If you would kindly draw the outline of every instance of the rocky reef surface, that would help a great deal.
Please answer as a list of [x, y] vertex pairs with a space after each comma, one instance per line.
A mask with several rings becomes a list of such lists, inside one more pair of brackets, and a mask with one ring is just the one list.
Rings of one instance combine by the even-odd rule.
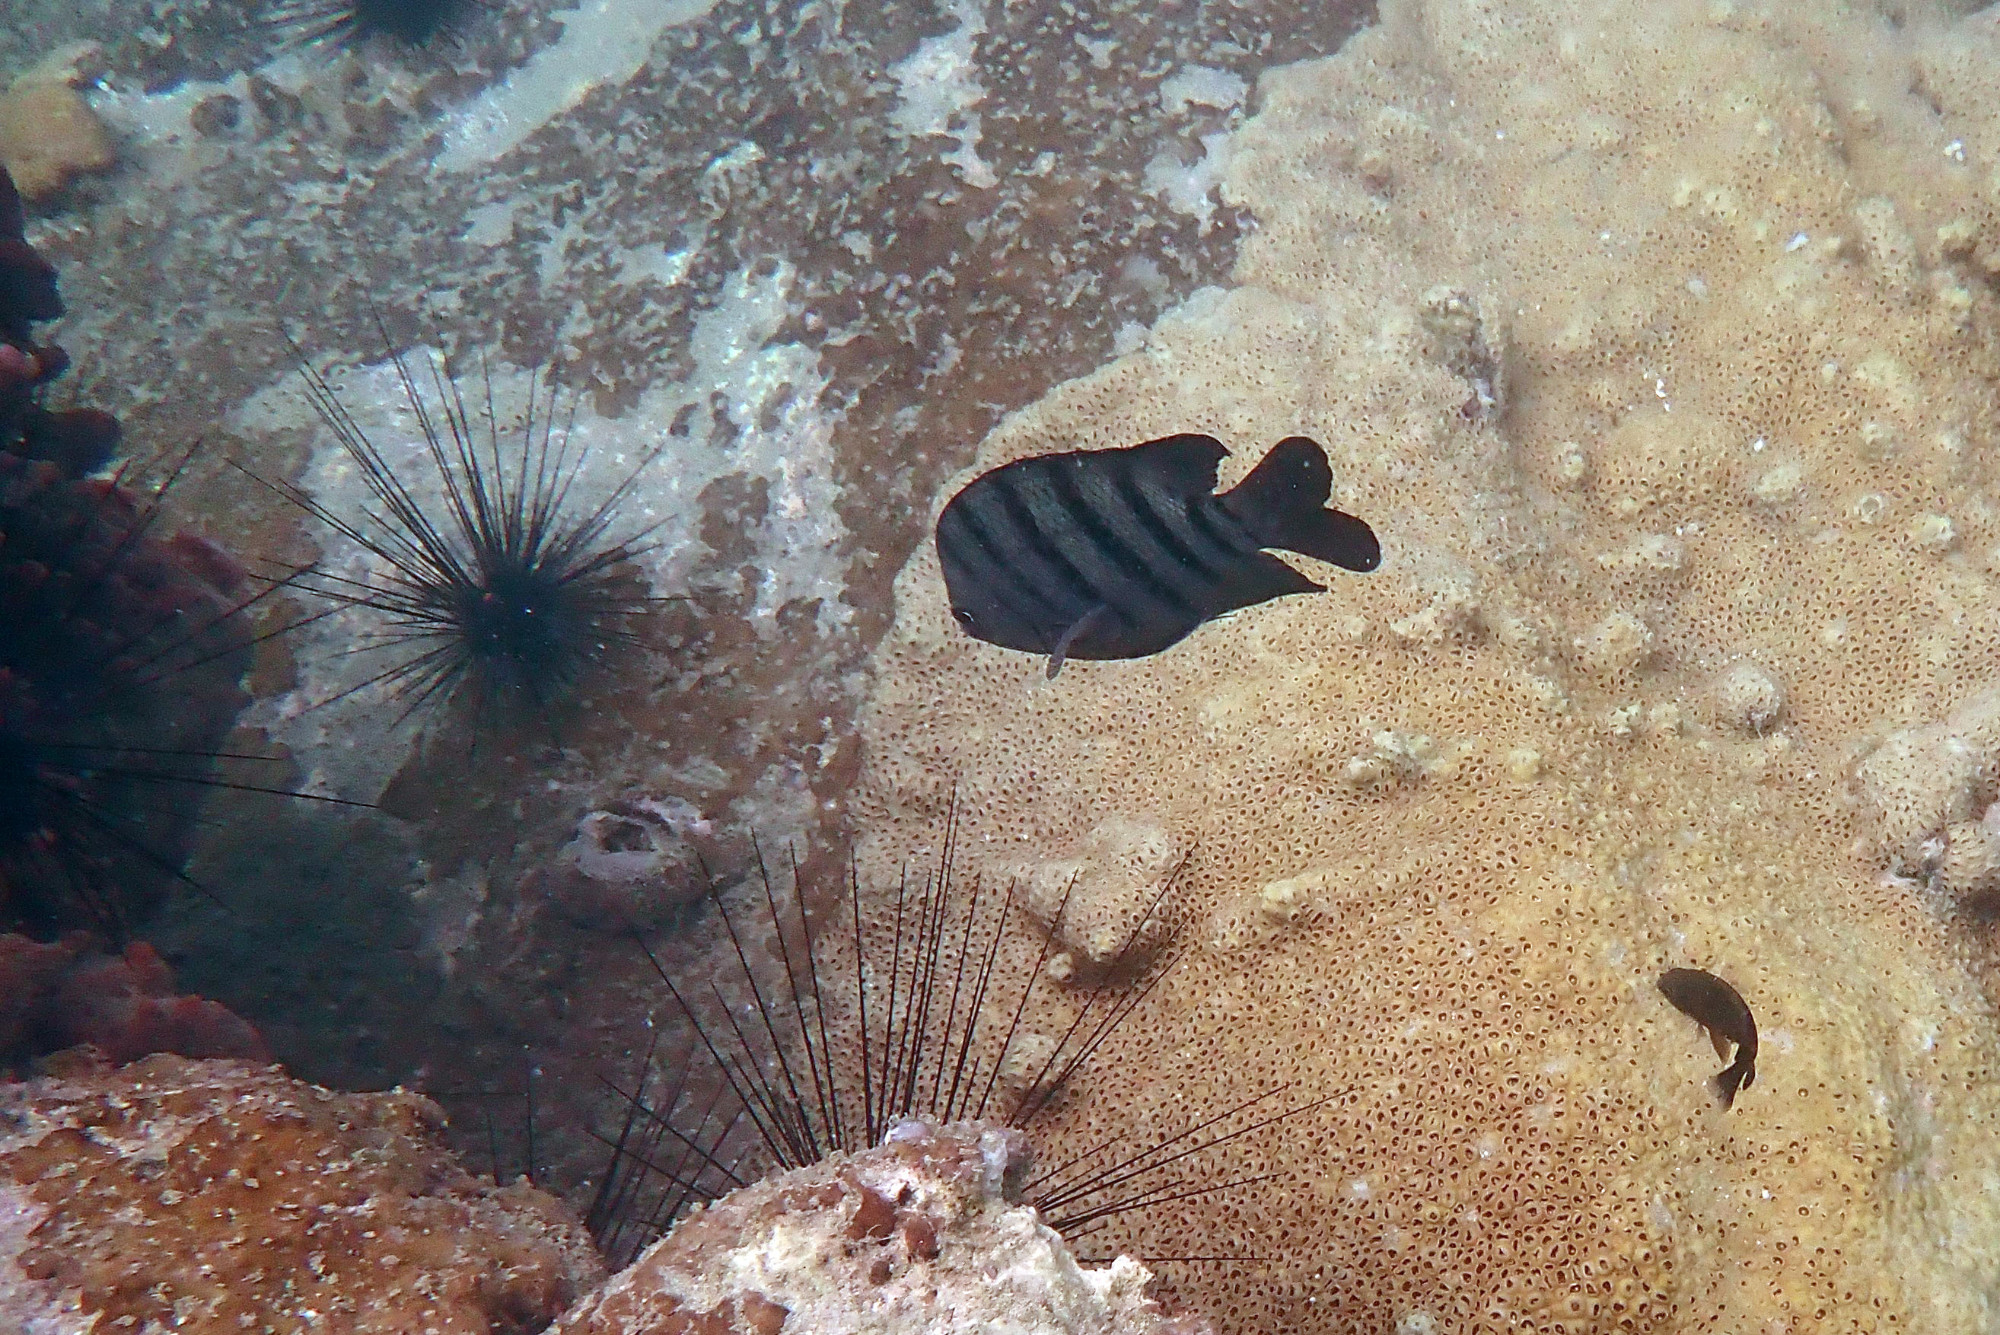
[[[594, 694], [570, 730], [489, 750], [468, 780], [464, 732], [396, 730], [391, 709], [317, 710], [334, 656], [310, 642], [256, 674], [255, 744], [286, 748], [302, 781], [382, 803], [363, 815], [299, 808], [253, 822], [221, 797], [193, 865], [257, 931], [184, 901], [158, 935], [187, 985], [224, 1000], [316, 1075], [542, 1089], [542, 1168], [582, 1177], [594, 1071], [634, 1056], [657, 995], [619, 933], [628, 914], [671, 925], [695, 837], [818, 830], [859, 762], [865, 883], [886, 886], [956, 807], [967, 869], [1009, 883], [1087, 964], [1186, 866], [1193, 948], [1132, 1016], [1111, 1077], [1076, 1082], [1046, 1130], [1077, 1145], [1120, 1144], [1282, 1085], [1319, 1104], [1228, 1157], [1255, 1190], [1177, 1197], [1107, 1224], [1097, 1242], [1153, 1258], [1186, 1302], [1232, 1330], [2000, 1330], [1996, 966], [2000, 509], [1990, 448], [2000, 376], [2000, 23], [1958, 5], [1674, 0], [1652, 6], [1401, 0], [1331, 59], [1351, 16], [1244, 4], [1178, 24], [1157, 7], [631, 4], [629, 39], [544, 4], [492, 11], [435, 61], [370, 47], [292, 52], [232, 5], [192, 3], [126, 24], [102, 1], [25, 9], [0, 40], [25, 70], [93, 20], [114, 36], [71, 83], [117, 138], [113, 169], [60, 184], [25, 240], [64, 265], [70, 346], [90, 347], [99, 400], [149, 442], [213, 439], [178, 495], [271, 561], [351, 558], [224, 464], [232, 456], [337, 500], [338, 464], [301, 405], [281, 324], [385, 437], [400, 432], [374, 330], [487, 354], [504, 416], [538, 360], [563, 361], [592, 448], [681, 440], [642, 517], [663, 523], [655, 668]], [[1382, 571], [1227, 618], [1157, 658], [1063, 670], [966, 640], [948, 617], [918, 498], [949, 496], [973, 437], [978, 463], [1204, 429], [1235, 449], [1224, 484], [1293, 432], [1328, 446], [1341, 504], [1384, 536]], [[1758, 1082], [1720, 1110], [1699, 1032], [1653, 989], [1665, 967], [1709, 968], [1737, 985], [1763, 1029]], [[769, 1320], [762, 1281], [678, 1294], [678, 1322]], [[247, 1109], [323, 1106], [233, 1067], [208, 1079]], [[691, 989], [707, 981], [704, 927], [661, 949]], [[562, 1305], [562, 1261], [534, 1262], [530, 1321]], [[86, 1070], [48, 1096], [122, 1117]]]
[[892, 1128], [881, 1146], [766, 1178], [688, 1217], [671, 1234], [551, 1326], [550, 1335], [662, 1335], [666, 1332], [876, 1332], [880, 1335], [993, 1331], [1079, 1335], [1207, 1335], [1213, 1328], [1199, 1317], [1170, 1317], [1146, 1294], [1151, 1272], [1127, 1256], [1098, 1267], [1080, 1267], [1064, 1241], [1018, 1198], [1031, 1161], [1026, 1138], [1014, 1130], [972, 1122], [935, 1126], [912, 1119]]
[[0, 1322], [24, 1335], [59, 1335], [92, 1330], [431, 1332], [454, 1335], [727, 1335], [731, 1332], [1065, 1332], [1069, 1335], [1203, 1335], [1214, 1328], [1195, 1316], [1169, 1316], [1147, 1293], [1151, 1272], [1130, 1257], [1085, 1267], [1020, 1196], [1031, 1155], [1021, 1132], [980, 1123], [899, 1122], [880, 1146], [765, 1178], [700, 1209], [611, 1280], [575, 1213], [524, 1179], [503, 1186], [467, 1175], [441, 1143], [442, 1109], [417, 1093], [338, 1094], [247, 1063], [154, 1056], [119, 1067], [81, 1048], [54, 1058], [43, 1076], [0, 1086]]
[[[1271, 1179], [1239, 1200], [1195, 1199], [1120, 1222], [1118, 1244], [1139, 1255], [1215, 1255], [1226, 1243], [1258, 1261], [1172, 1272], [1192, 1302], [1247, 1330], [1990, 1330], [1999, 1328], [2000, 1028], [1994, 1013], [1995, 667], [2000, 641], [2000, 481], [1992, 452], [2000, 371], [2000, 26], [1994, 12], [1932, 6], [1395, 2], [1337, 57], [1268, 71], [1228, 149], [1221, 194], [1251, 219], [1230, 286], [1200, 292], [1155, 322], [1142, 347], [1012, 415], [983, 442], [976, 466], [1199, 429], [1227, 443], [1226, 487], [1278, 438], [1301, 432], [1328, 446], [1339, 504], [1382, 534], [1382, 570], [1215, 622], [1154, 659], [1063, 667], [968, 640], [953, 623], [930, 549], [905, 567], [864, 726], [863, 866], [885, 871], [955, 803], [973, 870], [1077, 885], [1078, 921], [1127, 919], [1183, 855], [1204, 916], [1199, 947], [1149, 999], [1119, 1078], [1087, 1085], [1064, 1114], [1086, 1137], [1285, 1083], [1328, 1104], [1229, 1165]], [[1741, 990], [1764, 1033], [1756, 1084], [1722, 1110], [1699, 1031], [1659, 997], [1653, 980], [1679, 965], [1713, 970]]]
[[118, 1069], [80, 1052], [59, 1059], [49, 1075], [0, 1088], [0, 1319], [9, 1330], [45, 1335], [96, 1329], [172, 1330], [536, 1332], [603, 1276], [603, 1266], [579, 1222], [560, 1202], [522, 1181], [502, 1188], [464, 1173], [440, 1144], [441, 1109], [415, 1093], [337, 1094], [246, 1063], [154, 1056]]

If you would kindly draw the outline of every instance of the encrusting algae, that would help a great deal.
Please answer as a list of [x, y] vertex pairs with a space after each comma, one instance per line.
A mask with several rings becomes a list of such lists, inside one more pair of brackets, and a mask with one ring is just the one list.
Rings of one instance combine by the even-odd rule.
[[[909, 562], [864, 722], [863, 871], [890, 869], [956, 796], [971, 871], [1015, 875], [1125, 829], [1187, 851], [1191, 893], [1211, 906], [1198, 944], [1132, 1021], [1133, 1078], [1078, 1087], [1063, 1116], [1080, 1142], [1278, 1084], [1331, 1103], [1228, 1164], [1268, 1183], [1122, 1220], [1115, 1246], [1139, 1256], [1239, 1256], [1160, 1268], [1228, 1330], [1964, 1331], [2000, 1329], [2000, 1112], [1992, 953], [1954, 913], [2000, 885], [1986, 814], [2000, 786], [1987, 689], [2000, 671], [2000, 480], [1993, 461], [2000, 351], [2000, 32], [1993, 11], [1700, 1], [1643, 6], [1394, 0], [1336, 58], [1267, 72], [1253, 118], [1231, 140], [1223, 197], [1255, 215], [1230, 290], [1197, 293], [1129, 355], [1007, 419], [958, 481], [1026, 456], [1203, 431], [1232, 449], [1219, 485], [1239, 481], [1259, 442], [1302, 433], [1327, 446], [1337, 507], [1367, 516], [1384, 544], [1379, 574], [1212, 622], [1156, 658], [1070, 665], [1060, 678], [958, 630], [931, 550]], [[1654, 988], [1663, 970], [1698, 959], [1758, 1000], [1758, 1080], [1725, 1112], [1690, 1069], [1686, 1021]], [[1077, 921], [1146, 903], [1155, 879], [1081, 875]], [[1969, 709], [1978, 733], [1955, 745], [1951, 720]], [[1973, 890], [1926, 893], [1942, 873]]]

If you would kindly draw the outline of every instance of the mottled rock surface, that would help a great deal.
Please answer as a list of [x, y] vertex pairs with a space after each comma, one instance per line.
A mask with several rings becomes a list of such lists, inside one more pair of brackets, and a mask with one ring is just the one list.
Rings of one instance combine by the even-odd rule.
[[893, 1129], [884, 1145], [766, 1178], [699, 1210], [554, 1325], [550, 1335], [723, 1335], [727, 1332], [811, 1331], [819, 1335], [954, 1335], [1001, 1330], [1029, 1335], [1208, 1335], [1205, 1321], [1168, 1317], [1146, 1294], [1150, 1272], [1129, 1257], [1093, 1267], [1079, 1265], [1064, 1242], [1016, 1194], [1029, 1162], [1026, 1140], [1017, 1132], [970, 1121], [938, 1127], [910, 1120]]
[[[450, 33], [422, 49], [382, 41], [289, 48], [268, 7], [229, 0], [14, 0], [0, 17], [0, 69], [25, 69], [78, 40], [100, 44], [81, 89], [118, 141], [115, 170], [77, 181], [34, 220], [34, 239], [62, 269], [73, 312], [59, 334], [91, 368], [90, 397], [125, 419], [132, 457], [204, 440], [176, 491], [176, 515], [211, 516], [253, 567], [353, 556], [228, 462], [338, 502], [340, 454], [299, 397], [292, 342], [333, 377], [366, 430], [391, 443], [403, 436], [375, 312], [397, 343], [449, 345], [472, 376], [488, 358], [506, 411], [520, 401], [526, 366], [558, 361], [598, 467], [670, 441], [620, 519], [660, 526], [647, 572], [663, 603], [640, 658], [552, 728], [500, 740], [447, 728], [426, 753], [379, 692], [314, 708], [368, 626], [342, 623], [269, 643], [246, 752], [289, 754], [296, 778], [384, 808], [283, 807], [218, 793], [192, 872], [234, 911], [190, 895], [149, 933], [188, 986], [252, 1018], [292, 1069], [336, 1085], [517, 1089], [524, 1044], [544, 1063], [536, 1172], [574, 1184], [593, 1171], [596, 1071], [637, 1064], [655, 991], [623, 921], [671, 921], [685, 881], [651, 893], [573, 874], [558, 852], [586, 837], [591, 813], [670, 809], [691, 819], [648, 829], [667, 879], [685, 872], [684, 828], [724, 874], [749, 864], [747, 835], [836, 851], [866, 654], [890, 618], [890, 578], [925, 533], [923, 501], [1002, 413], [1093, 367], [1189, 292], [1228, 273], [1242, 216], [1217, 195], [1222, 147], [1263, 67], [1333, 51], [1368, 17], [1365, 4], [1065, 2], [637, 0], [610, 8], [549, 0], [467, 5]], [[521, 1103], [454, 1103], [459, 1127], [493, 1111], [502, 1164], [527, 1166]], [[668, 963], [694, 977], [715, 936], [699, 927]]]
[[48, 1077], [0, 1087], [0, 1328], [43, 1335], [82, 1330], [438, 1332], [442, 1335], [530, 1335], [603, 1276], [603, 1266], [575, 1218], [559, 1202], [522, 1181], [502, 1188], [464, 1173], [439, 1142], [442, 1113], [432, 1101], [410, 1093], [336, 1094], [286, 1077], [274, 1068], [156, 1056], [115, 1070], [81, 1057], [60, 1061]]

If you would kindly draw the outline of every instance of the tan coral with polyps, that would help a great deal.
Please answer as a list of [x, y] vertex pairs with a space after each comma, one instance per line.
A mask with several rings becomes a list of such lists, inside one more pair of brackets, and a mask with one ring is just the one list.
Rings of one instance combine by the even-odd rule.
[[[1328, 1103], [1232, 1154], [1228, 1173], [1273, 1176], [1253, 1189], [1164, 1205], [1116, 1237], [1133, 1254], [1246, 1257], [1164, 1270], [1232, 1330], [1959, 1331], [1988, 1328], [2000, 1296], [1978, 1256], [2000, 1250], [2000, 1104], [1992, 1084], [2000, 1032], [1956, 931], [1885, 864], [1921, 867], [1940, 830], [1956, 831], [1966, 883], [1989, 881], [1990, 746], [1940, 772], [1928, 726], [1978, 697], [2000, 661], [2000, 479], [1976, 443], [1995, 438], [2000, 322], [1987, 274], [2000, 265], [2000, 62], [1986, 21], [1904, 6], [1902, 28], [1835, 4], [1489, 4], [1396, 2], [1336, 59], [1272, 72], [1232, 151], [1227, 196], [1256, 216], [1232, 291], [1204, 293], [1159, 324], [1142, 350], [1012, 416], [983, 443], [977, 464], [1202, 430], [1230, 445], [1225, 487], [1288, 433], [1320, 439], [1336, 468], [1336, 503], [1378, 527], [1387, 556], [1371, 577], [1313, 568], [1333, 591], [1252, 608], [1149, 660], [1067, 664], [1060, 676], [955, 631], [929, 549], [905, 569], [867, 720], [866, 857], [888, 871], [956, 796], [971, 866], [1003, 879], [1044, 858], [1092, 877], [1073, 851], [1107, 820], [1137, 823], [1189, 849], [1197, 948], [1146, 1002], [1110, 1071], [1079, 1081], [1060, 1132], [1081, 1143], [1175, 1123], [1277, 1085]], [[1715, 1058], [1652, 983], [1667, 966], [1711, 968], [1743, 992], [1764, 1031], [1758, 1082], [1724, 1113], [1706, 1088]], [[1504, 350], [1503, 400], [1485, 409], [1469, 347]]]

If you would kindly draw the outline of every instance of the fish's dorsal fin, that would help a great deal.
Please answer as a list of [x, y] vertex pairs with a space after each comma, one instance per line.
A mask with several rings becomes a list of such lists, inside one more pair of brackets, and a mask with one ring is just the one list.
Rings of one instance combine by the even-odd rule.
[[1359, 518], [1325, 507], [1331, 492], [1332, 473], [1323, 448], [1309, 438], [1292, 436], [1280, 441], [1242, 482], [1221, 497], [1221, 504], [1259, 540], [1261, 546], [1289, 550], [1357, 572], [1374, 571], [1381, 562], [1381, 544], [1369, 525]]
[[1047, 679], [1052, 680], [1057, 676], [1071, 649], [1077, 641], [1102, 625], [1104, 621], [1112, 612], [1108, 605], [1100, 603], [1093, 607], [1065, 630], [1052, 650], [1046, 672]]
[[1215, 437], [1196, 433], [1182, 433], [1145, 442], [1124, 451], [1138, 464], [1163, 481], [1172, 492], [1190, 496], [1207, 496], [1214, 492], [1218, 479], [1220, 462], [1230, 453]]

